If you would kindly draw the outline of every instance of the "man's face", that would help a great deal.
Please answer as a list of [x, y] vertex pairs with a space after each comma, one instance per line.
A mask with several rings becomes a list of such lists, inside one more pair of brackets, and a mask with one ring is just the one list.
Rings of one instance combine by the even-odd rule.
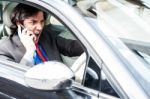
[[42, 30], [44, 26], [44, 15], [42, 11], [39, 11], [37, 14], [32, 16], [25, 19], [23, 23], [24, 26], [27, 30], [32, 32], [34, 36], [34, 43], [37, 43], [39, 40], [39, 38], [41, 34]]

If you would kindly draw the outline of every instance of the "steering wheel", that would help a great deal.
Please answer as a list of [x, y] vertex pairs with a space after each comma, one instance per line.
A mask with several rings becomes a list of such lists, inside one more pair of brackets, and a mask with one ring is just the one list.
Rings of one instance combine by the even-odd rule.
[[80, 82], [78, 83], [82, 83], [81, 80], [82, 82], [84, 72], [86, 65], [86, 56], [85, 52], [81, 54], [73, 64], [71, 67], [72, 70], [75, 74], [75, 81]]
[[[73, 64], [71, 67], [71, 68], [75, 75], [75, 81], [80, 82], [78, 83], [82, 83], [83, 78], [86, 66], [86, 53], [85, 52], [81, 54]], [[92, 76], [91, 77], [95, 78], [93, 79], [98, 79], [98, 75], [97, 74], [92, 68], [88, 67], [87, 66], [87, 70], [86, 68], [88, 74]], [[104, 78], [105, 80], [105, 75]]]

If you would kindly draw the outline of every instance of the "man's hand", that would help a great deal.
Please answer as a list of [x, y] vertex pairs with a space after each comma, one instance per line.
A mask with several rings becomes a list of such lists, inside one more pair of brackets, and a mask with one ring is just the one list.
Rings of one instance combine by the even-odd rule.
[[36, 49], [36, 46], [34, 42], [35, 36], [32, 31], [30, 31], [24, 28], [19, 25], [18, 26], [18, 35], [20, 39], [20, 40], [24, 46], [26, 50], [26, 52], [20, 62], [22, 64], [28, 65], [31, 66], [33, 65], [33, 59], [34, 53]]
[[31, 54], [33, 54], [35, 52], [36, 48], [34, 41], [35, 37], [36, 38], [32, 31], [30, 31], [24, 28], [25, 29], [20, 29], [24, 27], [21, 27], [21, 25], [18, 25], [18, 35], [22, 43], [26, 49], [26, 53]]

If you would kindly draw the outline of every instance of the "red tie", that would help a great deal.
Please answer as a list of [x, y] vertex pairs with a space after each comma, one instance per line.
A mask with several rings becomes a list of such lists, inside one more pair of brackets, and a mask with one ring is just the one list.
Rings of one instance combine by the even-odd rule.
[[47, 61], [46, 60], [46, 59], [43, 55], [37, 43], [36, 45], [36, 49], [37, 53], [43, 62]]

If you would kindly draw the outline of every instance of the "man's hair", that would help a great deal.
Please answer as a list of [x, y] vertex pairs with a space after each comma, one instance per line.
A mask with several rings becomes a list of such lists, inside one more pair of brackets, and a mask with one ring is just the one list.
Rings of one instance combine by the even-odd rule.
[[[40, 10], [41, 12], [41, 10], [31, 6], [24, 4], [19, 3], [21, 4], [19, 4], [14, 8], [10, 17], [11, 19], [11, 21], [13, 25], [11, 26], [12, 34], [13, 35], [15, 31], [16, 33], [17, 27], [16, 21], [17, 22], [21, 22], [19, 23], [24, 24], [22, 22], [27, 18], [37, 14]], [[44, 19], [45, 21], [47, 16], [46, 13], [42, 11], [44, 15]]]

